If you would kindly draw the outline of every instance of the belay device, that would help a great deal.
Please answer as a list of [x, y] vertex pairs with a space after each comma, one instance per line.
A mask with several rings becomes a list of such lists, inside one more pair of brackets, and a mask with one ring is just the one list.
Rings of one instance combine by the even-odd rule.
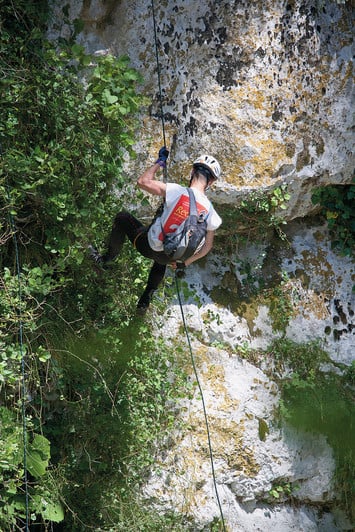
[[209, 213], [198, 214], [195, 197], [191, 189], [187, 188], [187, 190], [189, 197], [189, 214], [188, 216], [173, 233], [165, 233], [163, 229], [163, 244], [165, 254], [175, 261], [183, 261], [192, 256], [203, 242], [205, 238], [207, 230], [207, 218]]

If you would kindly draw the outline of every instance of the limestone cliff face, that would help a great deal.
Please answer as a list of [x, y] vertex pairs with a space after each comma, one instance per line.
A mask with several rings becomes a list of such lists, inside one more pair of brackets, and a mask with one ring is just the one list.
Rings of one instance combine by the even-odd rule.
[[[172, 152], [170, 175], [177, 180], [188, 174], [190, 161], [201, 152], [210, 152], [220, 160], [223, 170], [223, 181], [215, 193], [216, 202], [235, 204], [240, 195], [255, 187], [271, 188], [280, 183], [288, 183], [292, 198], [285, 214], [288, 219], [306, 215], [312, 208], [310, 200], [311, 189], [320, 184], [350, 182], [354, 166], [352, 118], [353, 95], [352, 30], [354, 26], [354, 12], [350, 2], [293, 0], [267, 0], [251, 2], [247, 0], [208, 0], [201, 2], [190, 0], [162, 0], [155, 3], [164, 113], [167, 131], [167, 140]], [[105, 48], [118, 55], [128, 54], [133, 64], [145, 77], [144, 92], [152, 99], [151, 107], [142, 118], [143, 125], [137, 150], [141, 157], [136, 168], [129, 166], [128, 170], [136, 174], [149, 153], [153, 158], [162, 142], [151, 1], [146, 0], [70, 0], [70, 19], [81, 18], [86, 25], [78, 38], [90, 52]], [[63, 22], [62, 3], [53, 1], [61, 7], [55, 7], [51, 35], [65, 34], [68, 29]]]
[[[211, 255], [205, 265], [194, 264], [189, 269], [186, 280], [192, 289], [193, 297], [184, 300], [183, 309], [193, 347], [193, 353], [208, 415], [219, 493], [229, 532], [248, 532], [252, 530], [340, 532], [354, 528], [336, 508], [340, 497], [335, 485], [335, 453], [322, 433], [280, 429], [276, 412], [280, 403], [280, 390], [276, 371], [270, 358], [262, 356], [262, 360], [243, 358], [244, 348], [265, 349], [282, 334], [274, 320], [288, 313], [285, 336], [299, 344], [311, 341], [319, 341], [330, 357], [323, 370], [330, 375], [344, 364], [351, 364], [355, 351], [355, 295], [352, 291], [355, 275], [355, 261], [337, 255], [331, 250], [326, 226], [313, 225], [308, 221], [289, 222], [286, 230], [289, 246], [277, 248], [262, 244], [241, 246], [237, 257], [226, 256], [222, 252]], [[179, 416], [186, 421], [187, 429], [171, 436], [170, 449], [158, 457], [157, 467], [144, 487], [144, 495], [160, 510], [168, 508], [194, 516], [197, 530], [204, 530], [219, 514], [211, 476], [205, 422], [199, 392], [196, 386], [193, 400], [181, 401]], [[253, 273], [251, 283], [256, 282], [259, 270], [261, 279], [270, 287], [266, 266], [276, 261], [288, 280], [280, 285], [277, 316], [273, 315], [271, 303], [258, 297], [241, 298], [242, 263], [250, 262]], [[167, 341], [183, 346], [187, 342], [181, 333], [180, 309], [177, 301], [162, 317], [154, 315], [154, 324]], [[288, 486], [293, 495], [270, 501], [270, 491], [276, 486]], [[289, 297], [288, 312], [281, 302]], [[190, 366], [191, 381], [196, 379]], [[186, 364], [190, 367], [186, 346]]]
[[[283, 182], [291, 195], [285, 219], [302, 218], [314, 210], [310, 200], [312, 189], [321, 184], [345, 184], [351, 181], [354, 166], [352, 36], [355, 15], [350, 2], [293, 0], [204, 0], [155, 0], [164, 114], [168, 143], [171, 149], [170, 178], [178, 181], [188, 176], [191, 162], [200, 152], [212, 152], [222, 164], [223, 178], [211, 196], [218, 208], [229, 215], [251, 190], [269, 190]], [[218, 484], [229, 531], [272, 530], [276, 532], [351, 530], [351, 525], [337, 513], [327, 511], [337, 505], [333, 474], [335, 466], [331, 447], [322, 435], [305, 435], [281, 430], [274, 417], [281, 394], [266, 360], [258, 365], [242, 359], [240, 352], [244, 345], [262, 350], [281, 334], [276, 321], [282, 319], [285, 337], [300, 342], [319, 340], [329, 356], [328, 372], [352, 363], [355, 350], [355, 293], [351, 291], [355, 278], [354, 260], [338, 257], [331, 248], [326, 227], [298, 219], [285, 226], [285, 245], [275, 244], [266, 234], [262, 242], [239, 243], [231, 225], [225, 224], [235, 240], [233, 249], [216, 248], [205, 263], [192, 265], [186, 279], [200, 302], [186, 301], [184, 306], [209, 415]], [[86, 26], [77, 39], [91, 52], [108, 49], [116, 55], [128, 54], [145, 79], [142, 91], [151, 98], [151, 105], [142, 115], [136, 161], [127, 162], [126, 171], [132, 182], [149, 161], [153, 161], [162, 141], [151, 0], [69, 0], [69, 19], [82, 18]], [[193, 520], [197, 530], [207, 530], [219, 515], [210, 474], [210, 462], [200, 398], [197, 391], [192, 401], [179, 405], [179, 415], [186, 419], [188, 431], [171, 436], [170, 448], [161, 457], [142, 493], [160, 510], [173, 509]], [[166, 339], [183, 344], [178, 304], [153, 320]], [[69, 30], [63, 21], [62, 2], [53, 0], [53, 20], [49, 36], [65, 35]], [[295, 487], [291, 497], [276, 502], [268, 499], [272, 486]], [[251, 296], [263, 285], [284, 303], [275, 317], [275, 301]]]

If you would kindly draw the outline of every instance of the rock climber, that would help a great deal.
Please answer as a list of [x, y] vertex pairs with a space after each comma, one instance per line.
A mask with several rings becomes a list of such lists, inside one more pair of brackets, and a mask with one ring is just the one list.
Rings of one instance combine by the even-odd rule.
[[[175, 270], [178, 265], [164, 253], [162, 239], [162, 226], [165, 233], [173, 231], [181, 217], [182, 212], [188, 213], [188, 195], [185, 187], [175, 183], [166, 183], [156, 179], [157, 172], [166, 166], [169, 151], [164, 147], [160, 149], [158, 158], [154, 165], [145, 170], [137, 182], [138, 187], [151, 194], [163, 197], [165, 201], [163, 207], [158, 211], [150, 226], [145, 226], [131, 214], [127, 212], [119, 212], [115, 218], [109, 239], [107, 252], [101, 255], [93, 246], [89, 246], [89, 253], [92, 260], [99, 266], [104, 269], [107, 264], [115, 259], [120, 252], [126, 236], [127, 236], [139, 253], [154, 261], [148, 277], [147, 285], [137, 304], [137, 312], [141, 314], [145, 313], [149, 306], [154, 292], [158, 287], [164, 276], [168, 263]], [[208, 212], [206, 237], [202, 246], [196, 253], [178, 267], [184, 267], [203, 257], [212, 249], [215, 231], [220, 225], [222, 221], [205, 194], [206, 190], [217, 181], [221, 174], [221, 169], [217, 160], [209, 155], [202, 155], [193, 162], [189, 185], [195, 196], [198, 212]]]

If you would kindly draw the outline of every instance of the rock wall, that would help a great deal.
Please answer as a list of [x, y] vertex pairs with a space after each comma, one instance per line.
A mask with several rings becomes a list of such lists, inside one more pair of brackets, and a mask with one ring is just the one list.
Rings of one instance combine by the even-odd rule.
[[[224, 179], [214, 194], [215, 201], [234, 205], [240, 196], [257, 187], [271, 188], [281, 182], [289, 185], [291, 200], [285, 214], [289, 219], [305, 215], [313, 209], [310, 199], [311, 191], [316, 185], [333, 183], [340, 184], [350, 182], [354, 166], [353, 106], [354, 102], [352, 41], [354, 24], [354, 12], [350, 2], [293, 0], [267, 0], [251, 2], [247, 0], [211, 0], [200, 2], [189, 0], [162, 0], [155, 3], [164, 115], [167, 133], [167, 142], [172, 151], [170, 174], [173, 180], [188, 176], [190, 162], [201, 152], [211, 152], [221, 161]], [[127, 172], [136, 176], [147, 158], [154, 157], [162, 141], [151, 2], [147, 0], [85, 0], [70, 0], [69, 19], [81, 18], [86, 26], [77, 39], [91, 52], [106, 48], [116, 55], [129, 54], [132, 64], [145, 76], [144, 91], [152, 99], [152, 103], [142, 116], [142, 129], [137, 150], [140, 156], [136, 165], [127, 165]], [[68, 27], [63, 23], [62, 3], [54, 1], [51, 37], [68, 34]]]
[[[252, 283], [262, 280], [269, 288], [276, 282], [264, 268], [274, 261], [285, 274], [283, 287], [292, 302], [285, 337], [300, 343], [317, 340], [331, 357], [323, 371], [336, 371], [340, 364], [350, 364], [355, 354], [355, 294], [351, 291], [355, 278], [355, 262], [335, 254], [330, 247], [327, 228], [308, 222], [291, 222], [286, 230], [288, 242], [277, 249], [271, 245], [246, 245], [232, 261], [221, 252], [211, 256], [202, 267], [197, 263], [190, 268], [186, 280], [194, 296], [184, 300], [183, 307], [208, 416], [218, 489], [229, 532], [258, 530], [328, 532], [351, 530], [352, 526], [340, 511], [336, 511], [338, 496], [334, 484], [335, 463], [332, 449], [324, 436], [279, 427], [276, 414], [280, 399], [280, 393], [275, 373], [272, 369], [272, 360], [262, 357], [257, 365], [240, 358], [243, 348], [266, 349], [281, 334], [274, 325], [269, 302], [260, 300], [258, 296], [241, 297], [242, 278], [240, 265], [248, 261], [254, 274], [248, 281]], [[158, 509], [170, 508], [193, 516], [198, 531], [220, 517], [211, 476], [205, 423], [199, 391], [196, 387], [193, 401], [182, 401], [179, 411], [188, 428], [172, 437], [169, 452], [161, 454], [157, 467], [143, 490], [145, 495]], [[177, 301], [175, 306], [168, 309], [162, 320], [154, 316], [157, 331], [174, 345], [187, 343], [181, 332], [180, 308]], [[269, 491], [276, 486], [287, 486], [291, 493], [280, 495], [280, 501], [271, 500]], [[195, 378], [191, 364], [187, 361], [192, 382]], [[280, 302], [280, 313], [285, 312]]]
[[[193, 342], [193, 348], [208, 415], [218, 493], [228, 532], [248, 532], [252, 530], [273, 530], [277, 532], [326, 530], [334, 532], [341, 529], [331, 512], [319, 510], [328, 501], [334, 500], [333, 478], [334, 466], [332, 451], [323, 436], [303, 435], [291, 430], [285, 431], [278, 428], [273, 415], [279, 399], [277, 387], [261, 370], [229, 353]], [[212, 480], [206, 429], [199, 394], [197, 389], [193, 400], [180, 405], [183, 417], [189, 429], [170, 438], [171, 449], [157, 460], [155, 471], [143, 489], [144, 496], [159, 510], [170, 509], [193, 518], [195, 525], [191, 530], [207, 530], [208, 525], [220, 516]], [[287, 486], [292, 493], [293, 504], [281, 493], [279, 502], [271, 499], [270, 492], [274, 486]], [[260, 426], [261, 421], [268, 427], [265, 435], [261, 435]], [[316, 512], [311, 505], [318, 506]]]
[[[178, 182], [188, 176], [191, 160], [201, 152], [211, 152], [222, 162], [223, 178], [211, 195], [216, 205], [231, 213], [251, 190], [269, 190], [283, 182], [292, 196], [284, 215], [289, 221], [313, 212], [310, 196], [314, 187], [321, 184], [343, 184], [351, 182], [354, 164], [352, 40], [355, 14], [350, 2], [286, 0], [205, 0], [155, 1], [165, 125], [171, 154], [169, 176]], [[284, 227], [288, 244], [279, 245], [265, 237], [262, 242], [237, 243], [229, 254], [222, 247], [204, 263], [189, 268], [187, 282], [198, 296], [199, 304], [189, 301], [184, 304], [209, 416], [218, 487], [229, 531], [257, 530], [331, 532], [352, 529], [346, 519], [327, 510], [336, 502], [333, 474], [335, 466], [332, 450], [323, 436], [281, 430], [275, 422], [275, 408], [280, 398], [277, 384], [268, 373], [267, 362], [258, 367], [239, 358], [238, 351], [246, 343], [252, 348], [266, 348], [278, 335], [268, 302], [244, 297], [246, 288], [260, 289], [261, 281], [269, 288], [278, 284], [290, 307], [284, 335], [300, 343], [318, 338], [331, 358], [327, 370], [352, 363], [355, 351], [354, 297], [355, 267], [353, 260], [339, 257], [332, 251], [325, 226], [299, 220]], [[162, 141], [151, 2], [147, 0], [70, 0], [69, 19], [82, 18], [85, 28], [77, 38], [89, 51], [108, 50], [117, 55], [127, 54], [145, 79], [142, 91], [151, 98], [151, 105], [142, 113], [136, 161], [126, 162], [127, 179], [133, 181], [149, 161], [153, 161]], [[142, 492], [159, 510], [171, 508], [193, 520], [197, 530], [205, 530], [219, 514], [211, 478], [208, 448], [200, 399], [197, 392], [191, 402], [183, 401], [178, 410], [191, 429], [172, 436], [168, 451], [161, 452], [158, 466]], [[157, 333], [182, 344], [179, 308], [173, 305], [158, 325]], [[53, 19], [49, 34], [51, 38], [69, 35], [69, 27], [64, 21], [62, 2], [52, 0]], [[270, 489], [276, 485], [295, 487], [291, 497], [277, 503], [268, 500]]]

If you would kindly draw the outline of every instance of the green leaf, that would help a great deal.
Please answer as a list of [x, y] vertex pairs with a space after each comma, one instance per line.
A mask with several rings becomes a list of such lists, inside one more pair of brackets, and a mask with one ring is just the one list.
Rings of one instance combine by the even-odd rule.
[[74, 56], [77, 56], [84, 53], [84, 47], [78, 44], [74, 44], [71, 48], [71, 50]]
[[34, 437], [33, 442], [28, 446], [27, 453], [27, 470], [36, 478], [43, 476], [46, 471], [50, 457], [50, 442], [44, 436], [36, 434]]
[[64, 511], [62, 505], [58, 502], [48, 502], [45, 507], [44, 511], [42, 511], [42, 517], [47, 520], [58, 523], [64, 520]]
[[126, 80], [133, 81], [138, 81], [140, 78], [140, 74], [137, 72], [133, 70], [127, 70], [124, 74], [123, 78]]
[[105, 100], [108, 104], [113, 104], [117, 102], [118, 101], [118, 97], [114, 95], [107, 89], [103, 91], [103, 96]]

